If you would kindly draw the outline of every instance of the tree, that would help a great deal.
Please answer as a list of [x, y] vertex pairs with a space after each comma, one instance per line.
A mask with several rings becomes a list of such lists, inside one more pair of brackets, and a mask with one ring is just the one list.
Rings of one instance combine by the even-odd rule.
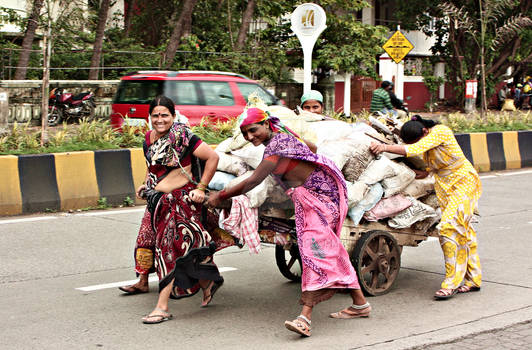
[[247, 38], [247, 34], [249, 31], [250, 24], [252, 20], [256, 4], [256, 0], [248, 0], [245, 11], [242, 16], [242, 20], [237, 39], [237, 42], [235, 48], [238, 52], [243, 49]]
[[105, 29], [110, 5], [110, 0], [102, 0], [98, 14], [98, 24], [96, 30], [96, 34], [94, 43], [93, 48], [93, 54], [91, 59], [89, 76], [89, 80], [94, 80], [98, 79], [99, 70], [102, 51], [103, 38], [105, 33]]
[[[472, 79], [486, 80], [481, 86], [482, 111], [486, 108], [486, 94], [498, 81], [522, 74], [523, 70], [532, 60], [532, 19], [532, 0], [523, 0], [519, 2], [511, 0], [455, 0], [439, 3], [428, 0], [399, 0], [396, 15], [404, 29], [414, 29], [421, 28], [427, 35], [436, 37], [436, 42], [431, 51], [446, 63], [448, 75], [447, 79], [457, 90], [460, 97], [459, 101], [462, 106], [465, 98], [463, 94], [465, 80]], [[510, 76], [505, 75], [509, 66], [516, 68]]]
[[18, 80], [22, 80], [26, 78], [27, 71], [27, 67], [29, 62], [30, 55], [36, 31], [39, 25], [39, 19], [44, 0], [34, 0], [33, 2], [32, 11], [28, 19], [25, 33], [21, 48], [22, 50], [20, 54], [18, 63], [14, 78], [14, 79]]
[[134, 0], [126, 0], [125, 2], [126, 10], [124, 16], [124, 36], [125, 38], [129, 37], [130, 32], [131, 28], [132, 19], [136, 5], [136, 1]]
[[184, 0], [184, 2], [180, 14], [176, 11], [173, 17], [172, 23], [175, 23], [174, 27], [165, 51], [163, 58], [163, 64], [164, 68], [168, 69], [172, 64], [174, 59], [186, 26], [186, 23], [192, 15], [192, 13], [196, 4], [197, 0]]

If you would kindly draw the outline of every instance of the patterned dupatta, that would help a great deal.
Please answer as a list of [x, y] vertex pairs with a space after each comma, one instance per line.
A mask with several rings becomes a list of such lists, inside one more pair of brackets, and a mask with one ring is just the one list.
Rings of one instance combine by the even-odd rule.
[[[165, 174], [153, 173], [150, 168], [152, 168], [157, 165], [167, 168], [175, 168], [180, 167], [180, 161], [186, 157], [190, 151], [189, 145], [193, 134], [190, 129], [185, 124], [179, 123], [174, 123], [171, 127], [167, 134], [161, 137], [145, 149], [145, 156], [148, 169], [150, 170], [147, 183], [146, 184], [148, 189], [153, 189], [169, 171], [167, 170]], [[147, 140], [149, 136], [147, 133]]]

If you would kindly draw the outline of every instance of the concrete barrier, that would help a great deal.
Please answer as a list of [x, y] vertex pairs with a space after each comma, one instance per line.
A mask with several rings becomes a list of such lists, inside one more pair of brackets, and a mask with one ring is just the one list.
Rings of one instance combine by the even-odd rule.
[[[13, 215], [47, 211], [76, 209], [98, 205], [98, 199], [105, 197], [108, 203], [114, 205], [122, 204], [127, 197], [134, 199], [139, 205], [146, 202], [135, 199], [135, 189], [145, 180], [146, 168], [142, 148], [127, 149], [13, 156], [0, 156], [0, 193], [0, 215]], [[464, 134], [455, 135], [465, 155], [479, 172], [532, 167], [532, 131], [511, 131], [509, 132], [499, 132]]]

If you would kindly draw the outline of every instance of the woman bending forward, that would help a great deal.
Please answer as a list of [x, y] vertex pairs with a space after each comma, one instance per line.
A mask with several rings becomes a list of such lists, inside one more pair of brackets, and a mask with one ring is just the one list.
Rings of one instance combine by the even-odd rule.
[[329, 299], [340, 289], [350, 289], [354, 305], [329, 316], [336, 318], [368, 317], [371, 309], [360, 289], [357, 276], [339, 236], [347, 211], [347, 198], [345, 182], [341, 173], [331, 160], [313, 153], [316, 149], [313, 144], [304, 142], [276, 118], [257, 108], [250, 108], [240, 116], [240, 127], [244, 138], [256, 146], [262, 144], [266, 146], [263, 159], [252, 176], [235, 186], [211, 195], [207, 203], [210, 206], [218, 206], [222, 200], [245, 193], [261, 183], [267, 175], [272, 174], [294, 202], [296, 218], [297, 241], [302, 261], [302, 294], [300, 302], [303, 307], [300, 315], [294, 320], [285, 322], [285, 326], [290, 330], [305, 336], [311, 336], [311, 315], [313, 307], [319, 302]]
[[[445, 278], [440, 288], [433, 297], [438, 300], [448, 299], [457, 293], [463, 293], [480, 290], [482, 277], [480, 263], [477, 251], [477, 240], [475, 231], [472, 225], [472, 220], [482, 190], [479, 176], [471, 164], [465, 157], [452, 132], [447, 126], [437, 125], [435, 121], [423, 119], [419, 116], [414, 116], [411, 121], [404, 124], [400, 133], [401, 138], [408, 145], [386, 145], [373, 143], [370, 148], [373, 153], [389, 152], [409, 156], [422, 155], [429, 168], [430, 172], [434, 173], [435, 181], [435, 191], [443, 214], [439, 226], [439, 237], [445, 260]], [[427, 177], [428, 171], [416, 171], [418, 178]]]

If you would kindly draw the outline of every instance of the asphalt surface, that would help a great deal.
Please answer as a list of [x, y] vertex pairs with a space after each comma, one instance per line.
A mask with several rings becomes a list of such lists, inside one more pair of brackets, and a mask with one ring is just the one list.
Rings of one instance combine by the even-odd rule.
[[432, 239], [416, 247], [405, 247], [402, 254], [401, 272], [389, 294], [368, 298], [374, 309], [369, 319], [337, 320], [326, 317], [350, 304], [350, 297], [340, 294], [314, 308], [312, 337], [303, 339], [285, 329], [282, 322], [299, 314], [300, 285], [285, 280], [276, 268], [273, 247], [263, 245], [261, 254], [252, 256], [246, 249], [228, 248], [214, 257], [226, 281], [208, 308], [200, 308], [200, 295], [169, 303], [174, 320], [157, 325], [143, 325], [140, 319], [154, 308], [157, 297], [157, 282], [150, 283], [151, 293], [124, 297], [115, 286], [134, 279], [132, 252], [143, 208], [123, 209], [73, 214], [55, 214], [0, 219], [0, 237], [2, 241], [0, 272], [0, 349], [80, 349], [103, 348], [111, 349], [182, 348], [223, 349], [228, 348], [283, 349], [325, 347], [329, 349], [397, 349], [420, 348], [439, 349], [444, 345], [468, 348], [464, 342], [479, 336], [486, 348], [526, 349], [517, 343], [509, 347], [500, 346], [500, 337], [518, 334], [529, 340], [532, 316], [532, 195], [532, 169], [483, 174], [484, 193], [480, 208], [482, 217], [479, 227], [479, 252], [483, 268], [484, 282], [481, 292], [459, 295], [447, 301], [434, 301], [432, 295], [439, 287], [444, 271], [442, 255], [437, 240]]

